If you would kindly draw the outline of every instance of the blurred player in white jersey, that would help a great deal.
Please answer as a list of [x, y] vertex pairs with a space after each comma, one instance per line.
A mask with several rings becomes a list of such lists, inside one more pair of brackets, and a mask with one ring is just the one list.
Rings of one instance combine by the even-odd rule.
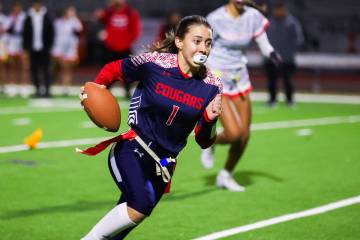
[[27, 74], [29, 70], [29, 61], [27, 56], [22, 46], [23, 42], [23, 37], [22, 37], [26, 15], [21, 4], [19, 3], [14, 3], [11, 12], [9, 16], [9, 20], [8, 39], [7, 46], [9, 58], [9, 80], [10, 84], [7, 86], [6, 93], [10, 96], [14, 96], [19, 93], [21, 96], [26, 97], [30, 95], [30, 90], [23, 86], [16, 86], [19, 85], [25, 85], [28, 81]]
[[61, 83], [64, 88], [64, 94], [67, 95], [69, 94], [69, 88], [71, 84], [72, 80], [72, 70], [74, 66], [78, 61], [78, 54], [79, 36], [83, 28], [82, 24], [77, 16], [75, 7], [69, 5], [64, 11], [63, 16], [55, 21], [55, 40], [52, 52], [53, 57], [55, 58], [56, 62], [59, 66]]
[[[251, 113], [251, 105], [249, 93], [252, 89], [246, 64], [247, 60], [245, 52], [251, 41], [255, 40], [264, 56], [272, 59], [275, 63], [279, 63], [281, 59], [270, 44], [265, 31], [270, 23], [256, 7], [254, 2], [246, 0], [230, 0], [227, 4], [211, 12], [207, 17], [214, 30], [214, 43], [213, 48], [206, 65], [215, 72], [217, 72], [223, 81], [224, 86], [222, 107], [223, 111], [220, 117], [224, 130], [219, 133], [215, 143], [218, 144], [231, 144], [224, 168], [218, 174], [216, 180], [216, 185], [232, 191], [243, 191], [246, 189], [233, 179], [232, 173], [240, 159], [246, 147], [250, 135]], [[201, 160], [205, 168], [209, 168], [213, 167], [213, 148], [209, 148], [202, 151]]]

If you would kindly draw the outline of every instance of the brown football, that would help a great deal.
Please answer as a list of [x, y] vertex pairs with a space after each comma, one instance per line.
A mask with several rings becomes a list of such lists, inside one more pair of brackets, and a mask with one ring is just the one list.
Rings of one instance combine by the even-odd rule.
[[121, 114], [119, 105], [116, 99], [108, 89], [104, 88], [97, 84], [93, 82], [87, 82], [84, 86], [83, 99], [82, 103], [87, 114], [90, 119], [99, 127], [111, 132], [115, 132], [119, 130], [121, 119]]

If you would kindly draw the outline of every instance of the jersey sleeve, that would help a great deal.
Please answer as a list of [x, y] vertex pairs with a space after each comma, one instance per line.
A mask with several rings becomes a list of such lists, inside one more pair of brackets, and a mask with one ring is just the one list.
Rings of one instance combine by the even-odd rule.
[[151, 57], [151, 53], [145, 53], [132, 57], [130, 57], [115, 61], [107, 64], [102, 68], [100, 72], [96, 78], [95, 82], [102, 85], [109, 86], [116, 81], [119, 81], [123, 83], [129, 83], [139, 81], [141, 81], [146, 78], [148, 72], [145, 64], [153, 60]]
[[209, 14], [206, 18], [208, 22], [211, 26], [213, 31], [213, 38], [215, 41], [218, 37], [219, 39], [219, 34], [217, 28], [216, 14], [213, 12]]
[[124, 77], [122, 71], [122, 64], [123, 60], [119, 60], [112, 62], [105, 65], [100, 71], [95, 80], [95, 83], [107, 86], [107, 87], [114, 83], [115, 81], [119, 81], [124, 82]]
[[195, 130], [195, 139], [199, 146], [203, 149], [205, 149], [211, 146], [215, 142], [216, 138], [216, 125], [217, 119], [216, 119], [212, 121], [208, 118], [206, 111], [204, 111], [203, 116], [197, 124]]
[[81, 19], [75, 18], [74, 23], [74, 28], [76, 32], [80, 32], [83, 31], [83, 26], [80, 20]]
[[253, 38], [255, 38], [262, 34], [262, 33], [266, 31], [270, 24], [269, 20], [257, 10], [254, 9], [253, 16], [254, 21], [253, 24]]
[[[210, 147], [215, 142], [216, 138], [216, 126], [217, 118], [213, 120], [210, 120], [205, 109], [202, 115], [202, 116], [198, 122], [195, 129], [195, 139], [199, 146], [204, 149]], [[212, 95], [210, 103], [217, 95], [222, 93], [222, 85], [221, 80], [217, 77], [211, 72], [208, 72], [208, 79], [212, 80], [208, 82], [216, 86], [211, 94]]]

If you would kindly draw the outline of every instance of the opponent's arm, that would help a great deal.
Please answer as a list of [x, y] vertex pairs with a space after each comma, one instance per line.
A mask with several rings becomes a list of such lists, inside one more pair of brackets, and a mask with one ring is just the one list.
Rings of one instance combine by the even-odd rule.
[[266, 32], [263, 32], [263, 33], [256, 37], [255, 40], [257, 43], [261, 52], [264, 56], [268, 58], [277, 66], [279, 66], [282, 62], [281, 56], [275, 51], [273, 47], [270, 43], [267, 36]]
[[107, 64], [103, 67], [97, 76], [95, 80], [95, 83], [102, 85], [109, 86], [114, 82], [117, 80], [122, 81], [124, 81], [122, 70], [122, 61], [124, 60], [116, 60], [118, 61], [114, 61]]

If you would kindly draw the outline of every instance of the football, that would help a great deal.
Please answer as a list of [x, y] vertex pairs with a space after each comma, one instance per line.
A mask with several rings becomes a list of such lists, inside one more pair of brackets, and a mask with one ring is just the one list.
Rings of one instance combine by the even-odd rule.
[[81, 97], [83, 106], [89, 118], [99, 127], [111, 132], [115, 132], [119, 130], [121, 119], [121, 114], [119, 105], [116, 99], [112, 93], [107, 89], [98, 84], [91, 82], [87, 82], [84, 86], [84, 90]]

